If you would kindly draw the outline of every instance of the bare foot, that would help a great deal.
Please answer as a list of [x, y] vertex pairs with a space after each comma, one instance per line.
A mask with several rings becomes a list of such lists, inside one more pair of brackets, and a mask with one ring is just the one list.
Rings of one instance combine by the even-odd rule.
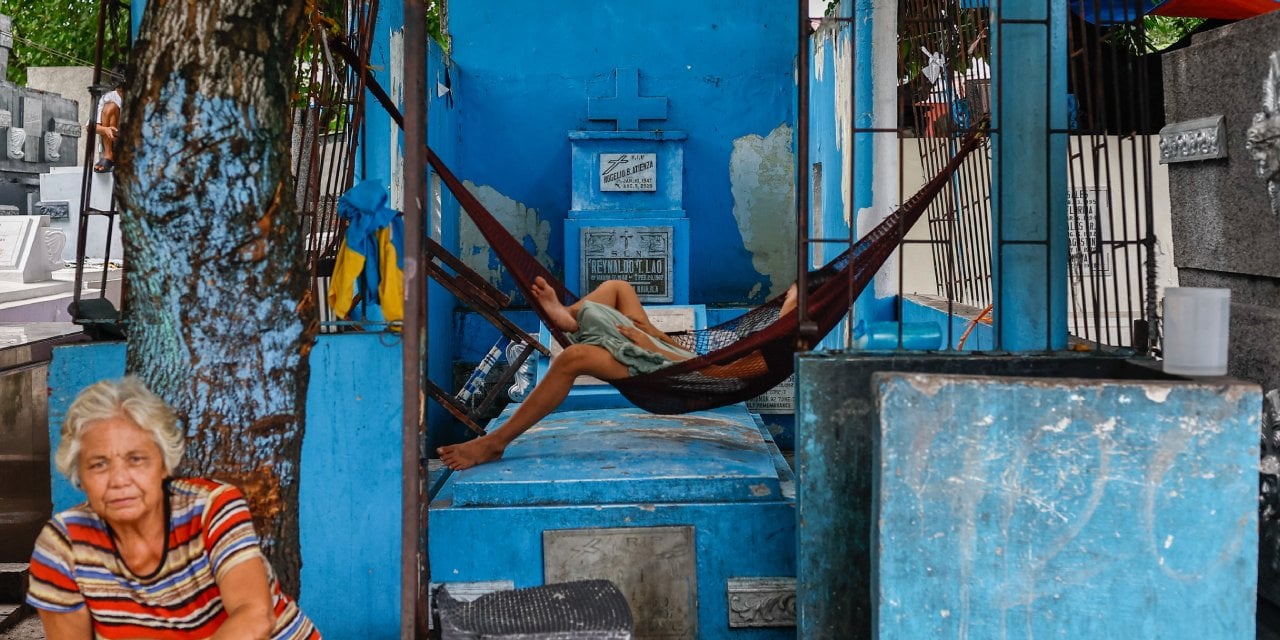
[[505, 447], [489, 437], [481, 437], [461, 444], [440, 447], [436, 450], [440, 458], [450, 469], [460, 470], [502, 458]]
[[577, 320], [567, 307], [560, 301], [554, 288], [549, 285], [542, 276], [537, 276], [533, 284], [532, 292], [545, 311], [553, 326], [560, 331], [571, 332], [577, 331], [579, 327]]

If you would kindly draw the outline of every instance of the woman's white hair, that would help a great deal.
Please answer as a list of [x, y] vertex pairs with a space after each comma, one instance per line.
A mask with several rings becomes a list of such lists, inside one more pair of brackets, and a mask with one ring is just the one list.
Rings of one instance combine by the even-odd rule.
[[104, 380], [90, 386], [80, 392], [69, 408], [62, 425], [59, 445], [55, 454], [56, 467], [76, 488], [80, 486], [78, 467], [82, 436], [93, 423], [114, 418], [127, 418], [150, 435], [162, 452], [166, 473], [171, 474], [181, 461], [185, 447], [184, 436], [178, 427], [175, 413], [167, 403], [151, 391], [137, 377], [128, 376], [119, 380]]

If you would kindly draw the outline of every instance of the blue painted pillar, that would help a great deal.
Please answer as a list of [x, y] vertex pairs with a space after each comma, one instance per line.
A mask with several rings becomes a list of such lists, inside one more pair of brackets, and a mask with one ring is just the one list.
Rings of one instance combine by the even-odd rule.
[[[386, 112], [371, 95], [366, 95], [365, 119], [362, 133], [364, 149], [360, 152], [360, 160], [357, 164], [357, 179], [378, 179], [390, 186], [392, 208], [401, 209], [403, 154], [402, 137], [398, 128]], [[403, 4], [398, 2], [380, 2], [373, 32], [369, 63], [379, 84], [386, 89], [399, 108], [403, 111], [401, 83], [403, 52]]]
[[[877, 46], [875, 33], [887, 23], [890, 29], [896, 25], [896, 3], [883, 1], [869, 2], [842, 2], [841, 12], [850, 11], [854, 18], [851, 35], [856, 70], [851, 82], [853, 109], [853, 126], [860, 130], [884, 126], [886, 121], [896, 120], [896, 106], [885, 112], [878, 112], [884, 88], [878, 79], [882, 62], [891, 58], [893, 67], [888, 77], [895, 82], [891, 92], [896, 99], [896, 43], [887, 47]], [[852, 235], [856, 239], [877, 223], [882, 212], [877, 206], [885, 195], [876, 189], [880, 177], [897, 166], [896, 161], [877, 170], [876, 164], [884, 145], [891, 144], [897, 149], [897, 141], [876, 133], [862, 131], [854, 134], [852, 152], [847, 155], [847, 161], [852, 163], [851, 223], [854, 227]], [[883, 291], [876, 291], [882, 279], [877, 276], [855, 302], [854, 323], [893, 319], [892, 302]], [[888, 261], [882, 274], [893, 272], [897, 263]], [[842, 217], [839, 212], [834, 212], [838, 221]], [[843, 342], [838, 348], [849, 348]], [[824, 341], [824, 346], [837, 347]], [[863, 220], [864, 215], [875, 219]], [[888, 7], [892, 16], [885, 14]]]
[[1065, 0], [997, 0], [992, 2], [993, 136], [993, 287], [996, 348], [1011, 351], [1030, 351], [1066, 348], [1067, 272], [1066, 6]]

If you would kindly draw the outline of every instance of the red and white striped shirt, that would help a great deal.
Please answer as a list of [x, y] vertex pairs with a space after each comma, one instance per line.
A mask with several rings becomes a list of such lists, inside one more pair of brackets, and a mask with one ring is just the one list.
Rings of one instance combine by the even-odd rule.
[[[165, 482], [169, 537], [163, 562], [151, 575], [136, 576], [120, 558], [106, 523], [86, 503], [55, 515], [38, 536], [31, 562], [27, 603], [41, 610], [69, 612], [88, 606], [96, 636], [109, 639], [142, 637], [159, 639], [202, 638], [212, 635], [227, 618], [217, 581], [239, 563], [258, 557], [271, 570], [262, 554], [245, 499], [235, 486], [205, 479], [176, 479]], [[291, 598], [282, 593], [273, 573], [270, 580], [276, 619], [272, 640], [320, 639], [320, 634]]]

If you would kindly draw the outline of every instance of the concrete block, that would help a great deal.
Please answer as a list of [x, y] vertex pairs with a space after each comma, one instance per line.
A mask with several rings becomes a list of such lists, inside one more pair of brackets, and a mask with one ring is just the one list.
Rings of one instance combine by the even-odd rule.
[[1080, 354], [1031, 356], [936, 354], [857, 354], [809, 353], [797, 357], [796, 463], [798, 524], [797, 581], [798, 637], [837, 640], [872, 637], [872, 557], [874, 434], [878, 427], [871, 375], [883, 371], [962, 373], [990, 376], [1067, 377], [1095, 379], [1171, 379], [1158, 370], [1156, 363]]
[[927, 374], [886, 373], [875, 375], [877, 406], [872, 553], [874, 638], [977, 637], [1178, 637], [1241, 638], [1254, 637], [1257, 566], [1257, 451], [1260, 393], [1255, 385], [1228, 379], [1197, 382], [1008, 378]]

